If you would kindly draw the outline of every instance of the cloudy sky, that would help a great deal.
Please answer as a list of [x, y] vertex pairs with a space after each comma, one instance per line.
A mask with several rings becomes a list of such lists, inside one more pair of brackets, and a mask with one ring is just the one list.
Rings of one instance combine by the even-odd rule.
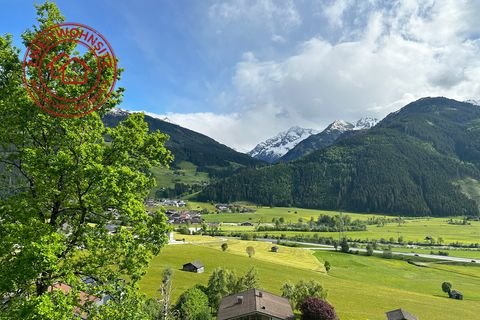
[[[336, 119], [355, 120], [363, 116], [381, 117], [422, 96], [445, 96], [462, 100], [480, 98], [480, 0], [401, 0], [397, 1], [363, 0], [296, 0], [134, 0], [86, 0], [82, 1], [58, 0], [58, 4], [68, 21], [84, 23], [98, 30], [109, 40], [125, 71], [120, 85], [127, 89], [122, 109], [141, 110], [168, 118], [173, 122], [205, 134], [240, 151], [247, 151], [260, 141], [294, 125], [319, 129]], [[35, 10], [30, 0], [1, 0], [0, 33], [12, 33], [18, 46], [21, 32], [34, 23]]]

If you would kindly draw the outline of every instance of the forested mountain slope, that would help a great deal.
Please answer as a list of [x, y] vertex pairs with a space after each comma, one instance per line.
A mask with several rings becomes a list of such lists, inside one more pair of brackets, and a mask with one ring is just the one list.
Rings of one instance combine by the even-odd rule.
[[476, 181], [480, 180], [480, 107], [470, 104], [444, 98], [423, 98], [386, 117], [374, 129], [341, 138], [328, 148], [314, 152], [294, 162], [256, 169], [247, 170], [209, 186], [201, 195], [202, 199], [219, 201], [248, 200], [259, 204], [285, 206], [293, 205], [302, 207], [410, 215], [425, 215], [442, 216], [479, 213], [478, 204], [463, 192], [459, 182], [468, 179]]

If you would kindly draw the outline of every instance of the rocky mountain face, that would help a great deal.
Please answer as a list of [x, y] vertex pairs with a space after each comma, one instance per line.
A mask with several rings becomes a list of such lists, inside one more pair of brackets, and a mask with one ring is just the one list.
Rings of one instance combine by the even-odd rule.
[[317, 130], [303, 128], [295, 126], [265, 141], [260, 143], [253, 149], [247, 154], [259, 160], [265, 161], [270, 163], [274, 163], [301, 141], [307, 138], [313, 134], [317, 134]]
[[331, 123], [326, 129], [319, 133], [312, 135], [296, 144], [295, 146], [279, 159], [279, 161], [283, 162], [295, 160], [304, 156], [312, 152], [326, 147], [332, 144], [342, 135], [347, 132], [361, 130], [369, 129], [375, 126], [378, 121], [378, 119], [370, 117], [364, 117], [354, 123], [348, 122], [341, 120], [337, 120]]

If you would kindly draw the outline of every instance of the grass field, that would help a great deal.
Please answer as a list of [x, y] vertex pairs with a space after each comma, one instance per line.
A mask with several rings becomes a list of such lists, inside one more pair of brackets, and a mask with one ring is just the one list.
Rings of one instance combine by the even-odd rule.
[[209, 181], [208, 173], [202, 172], [196, 172], [197, 167], [192, 163], [184, 161], [176, 165], [180, 168], [173, 168], [155, 167], [151, 169], [155, 177], [156, 181], [156, 187], [151, 191], [150, 196], [153, 197], [158, 189], [173, 187], [177, 182], [181, 182], [187, 184], [201, 184]]
[[460, 257], [465, 258], [480, 259], [480, 250], [467, 250], [453, 249], [449, 249], [427, 248], [429, 249], [421, 248], [413, 248], [415, 249], [400, 247], [393, 247], [392, 251], [399, 252], [417, 253], [426, 254], [430, 254], [433, 250], [434, 254], [437, 254], [439, 250], [443, 252], [448, 252], [449, 256]]
[[[367, 226], [367, 231], [349, 232], [344, 232], [344, 235], [353, 239], [362, 239], [377, 240], [382, 238], [387, 239], [393, 237], [396, 241], [399, 236], [403, 236], [405, 242], [411, 241], [418, 242], [423, 242], [426, 236], [430, 236], [436, 239], [443, 238], [445, 244], [456, 242], [460, 242], [468, 244], [480, 242], [480, 221], [472, 221], [470, 225], [455, 225], [447, 223], [447, 218], [408, 218], [404, 217], [405, 223], [400, 225], [397, 223], [388, 223], [383, 226], [371, 225]], [[339, 212], [294, 208], [275, 208], [263, 207], [257, 209], [256, 213], [247, 213], [243, 214], [235, 213], [225, 213], [204, 215], [205, 221], [210, 222], [237, 223], [249, 221], [255, 225], [260, 223], [271, 223], [272, 219], [283, 217], [286, 222], [297, 222], [300, 217], [307, 221], [313, 216], [315, 220], [320, 214], [333, 215], [337, 215]], [[223, 225], [222, 230], [226, 231], [253, 232], [254, 227], [242, 227], [234, 225]], [[314, 232], [279, 231], [267, 233], [271, 235], [279, 235], [284, 234], [288, 236], [308, 234], [313, 237]], [[352, 213], [342, 213], [350, 215], [352, 219], [366, 220], [369, 217], [385, 217], [381, 215], [376, 215]], [[339, 238], [339, 232], [316, 232], [319, 236]], [[266, 232], [259, 232], [259, 235], [264, 235]]]
[[[342, 320], [385, 320], [384, 311], [402, 307], [417, 315], [421, 319], [443, 320], [452, 319], [475, 319], [480, 309], [480, 267], [464, 266], [434, 265], [428, 268], [420, 268], [398, 260], [392, 260], [331, 252], [315, 252], [313, 256], [309, 250], [281, 247], [278, 254], [268, 252], [269, 245], [255, 242], [239, 241], [228, 241], [229, 245], [227, 252], [221, 252], [220, 243], [209, 242], [201, 244], [170, 245], [163, 249], [161, 254], [152, 260], [151, 266], [141, 283], [141, 289], [149, 296], [156, 296], [162, 270], [169, 265], [174, 269], [173, 290], [174, 300], [182, 292], [198, 283], [206, 284], [209, 276], [215, 267], [224, 267], [234, 270], [239, 274], [244, 273], [253, 265], [257, 269], [260, 281], [260, 287], [278, 294], [283, 283], [288, 281], [296, 282], [302, 279], [314, 279], [320, 281], [329, 291], [328, 299], [336, 308]], [[460, 301], [448, 299], [439, 287], [443, 281], [450, 281], [455, 288], [463, 292], [466, 300]], [[202, 274], [187, 273], [180, 270], [183, 264], [196, 259], [202, 260], [207, 270]], [[256, 251], [255, 257], [249, 258], [245, 252], [245, 247], [254, 244]], [[329, 275], [323, 271], [322, 264], [326, 259], [333, 265]]]
[[[286, 223], [296, 223], [300, 217], [308, 221], [312, 217], [316, 218], [321, 214], [334, 216], [340, 213], [336, 211], [329, 211], [313, 209], [292, 208], [280, 207], [260, 207], [250, 206], [257, 211], [253, 213], [225, 213], [205, 215], [204, 217], [206, 222], [222, 222], [231, 223], [247, 221], [248, 220], [254, 223], [271, 223], [273, 219], [283, 217]], [[342, 213], [347, 214], [353, 219], [365, 220], [371, 217], [384, 217], [384, 215], [349, 213]]]

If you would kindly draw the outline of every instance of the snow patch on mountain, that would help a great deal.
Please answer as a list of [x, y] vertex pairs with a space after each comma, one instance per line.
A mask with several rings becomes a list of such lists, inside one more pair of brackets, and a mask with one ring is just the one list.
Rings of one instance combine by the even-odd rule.
[[364, 117], [357, 121], [353, 130], [358, 130], [369, 129], [375, 126], [379, 121], [377, 118], [369, 117]]
[[115, 116], [120, 116], [129, 115], [130, 113], [129, 111], [122, 109], [118, 107], [114, 107], [116, 108], [111, 109], [108, 113]]
[[275, 136], [259, 144], [247, 154], [257, 159], [269, 162], [273, 162], [280, 158], [290, 150], [301, 141], [314, 134], [319, 132], [313, 129], [307, 129], [296, 126], [282, 132]]

